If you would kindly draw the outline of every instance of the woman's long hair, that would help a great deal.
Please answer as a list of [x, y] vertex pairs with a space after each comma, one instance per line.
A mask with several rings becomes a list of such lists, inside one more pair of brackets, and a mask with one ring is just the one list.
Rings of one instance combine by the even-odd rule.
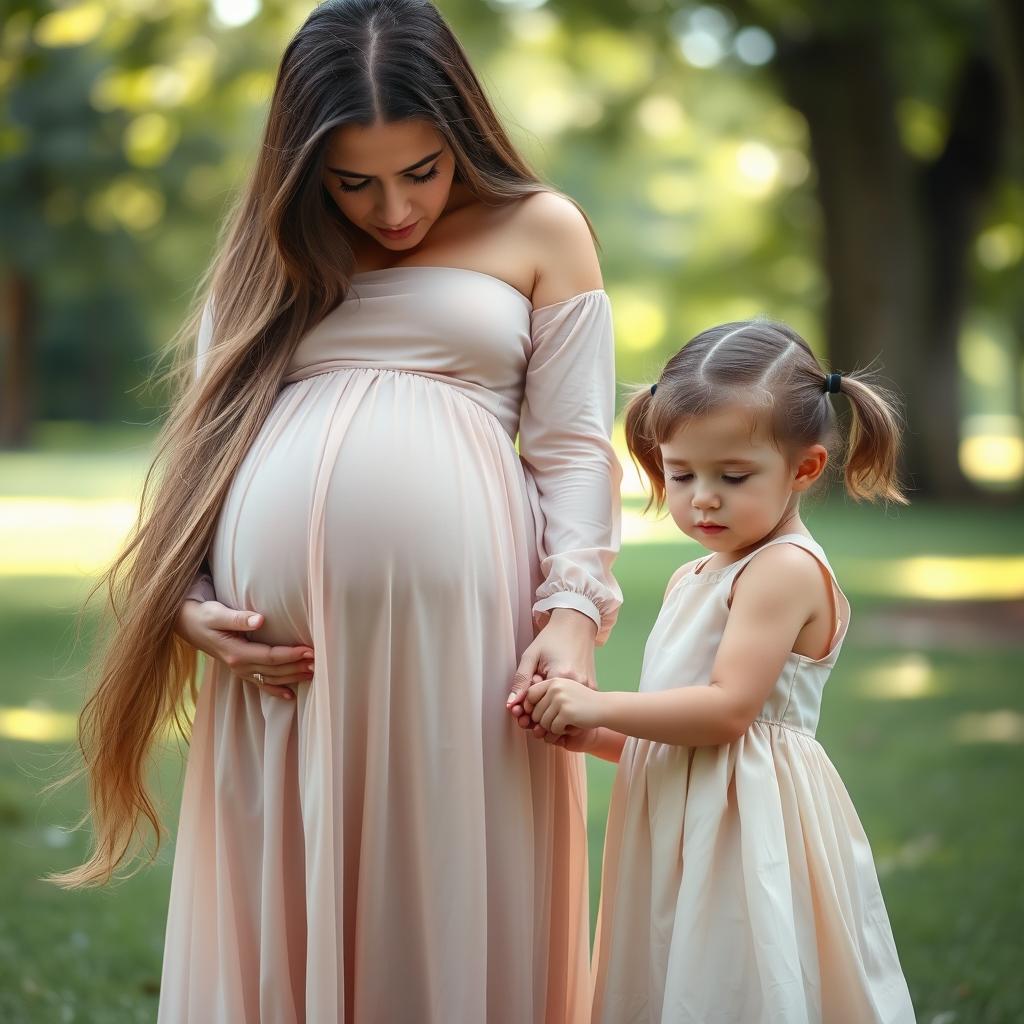
[[[81, 713], [78, 736], [85, 763], [66, 780], [88, 775], [95, 843], [85, 864], [50, 878], [65, 888], [104, 884], [119, 866], [140, 854], [150, 825], [158, 847], [164, 831], [146, 779], [154, 741], [172, 724], [188, 736], [187, 696], [196, 670], [196, 652], [173, 631], [181, 604], [205, 558], [231, 481], [275, 402], [286, 367], [300, 338], [345, 298], [354, 265], [347, 224], [321, 182], [321, 166], [328, 137], [338, 126], [419, 119], [431, 123], [452, 148], [458, 179], [486, 204], [504, 204], [546, 188], [516, 151], [486, 97], [464, 51], [434, 6], [426, 0], [325, 0], [307, 19], [283, 54], [260, 150], [250, 179], [227, 222], [217, 255], [204, 279], [193, 313], [178, 335], [177, 395], [157, 444], [157, 455], [145, 481], [138, 519], [123, 550], [96, 587], [107, 587], [112, 614], [109, 640], [96, 668], [97, 684]], [[194, 345], [203, 312], [212, 299], [213, 335], [202, 377], [194, 374]]]

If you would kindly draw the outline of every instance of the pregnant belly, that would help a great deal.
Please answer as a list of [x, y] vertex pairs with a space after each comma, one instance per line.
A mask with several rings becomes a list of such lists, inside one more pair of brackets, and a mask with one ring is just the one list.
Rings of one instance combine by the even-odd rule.
[[453, 600], [507, 604], [524, 569], [529, 580], [532, 545], [522, 472], [510, 440], [492, 416], [442, 382], [390, 371], [359, 370], [328, 374], [292, 385], [284, 391], [237, 474], [219, 520], [210, 558], [219, 599], [230, 605], [258, 610], [267, 617], [260, 637], [271, 642], [310, 642], [310, 555], [312, 531], [323, 521], [323, 587], [343, 602], [385, 607], [396, 601], [436, 602], [439, 612]]

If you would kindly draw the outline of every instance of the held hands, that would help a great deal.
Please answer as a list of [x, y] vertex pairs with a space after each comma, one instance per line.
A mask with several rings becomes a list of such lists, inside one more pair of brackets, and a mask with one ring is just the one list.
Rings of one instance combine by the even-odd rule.
[[595, 687], [594, 644], [597, 628], [595, 623], [587, 616], [571, 609], [554, 609], [547, 623], [523, 654], [513, 680], [513, 687], [507, 701], [507, 707], [522, 728], [527, 729], [532, 725], [522, 706], [522, 698], [535, 676], [559, 676], [572, 679], [589, 687]]
[[597, 626], [589, 617], [571, 609], [554, 609], [546, 625], [523, 655], [513, 681], [513, 688], [507, 700], [507, 707], [521, 728], [550, 743], [577, 751], [587, 751], [593, 736], [571, 727], [557, 735], [545, 729], [533, 715], [535, 702], [528, 701], [527, 691], [548, 678], [573, 683], [578, 688], [590, 692], [596, 690], [594, 659], [594, 642]]
[[588, 749], [600, 724], [600, 710], [604, 695], [599, 691], [582, 686], [574, 680], [556, 677], [545, 679], [538, 679], [530, 687], [525, 697], [524, 707], [530, 710], [530, 716], [545, 732], [565, 741], [562, 745], [575, 749]]
[[265, 618], [257, 613], [229, 608], [215, 600], [200, 601], [188, 597], [182, 604], [174, 630], [189, 644], [228, 667], [234, 675], [260, 688], [262, 692], [287, 700], [294, 700], [296, 694], [290, 687], [296, 683], [310, 682], [313, 675], [313, 650], [306, 645], [292, 646], [273, 646], [248, 640], [242, 633], [261, 627]]

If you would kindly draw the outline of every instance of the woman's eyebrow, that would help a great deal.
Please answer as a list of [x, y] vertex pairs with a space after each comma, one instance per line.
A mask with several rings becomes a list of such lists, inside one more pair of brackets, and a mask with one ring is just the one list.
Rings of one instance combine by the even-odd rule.
[[[443, 150], [439, 150], [396, 173], [403, 174], [411, 172], [420, 168], [431, 161], [440, 156]], [[332, 172], [346, 177], [355, 178], [363, 178], [368, 179], [373, 177], [373, 176], [334, 167], [328, 167], [327, 169]]]

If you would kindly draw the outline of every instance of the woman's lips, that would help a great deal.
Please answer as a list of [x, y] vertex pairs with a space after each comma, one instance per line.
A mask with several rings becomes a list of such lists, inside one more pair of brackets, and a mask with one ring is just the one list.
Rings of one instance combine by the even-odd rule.
[[382, 228], [378, 228], [379, 233], [388, 239], [399, 240], [408, 237], [419, 222], [417, 221], [404, 228], [395, 230], [391, 230]]

